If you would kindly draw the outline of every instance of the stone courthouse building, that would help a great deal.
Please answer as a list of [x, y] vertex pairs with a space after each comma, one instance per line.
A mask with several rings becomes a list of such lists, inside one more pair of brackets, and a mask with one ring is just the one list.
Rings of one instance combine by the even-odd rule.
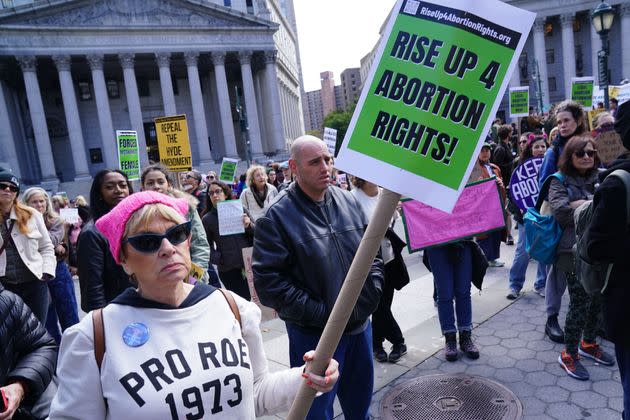
[[[245, 138], [249, 139], [252, 158], [285, 157], [287, 142], [303, 133], [300, 93], [300, 71], [297, 36], [292, 0], [0, 0], [0, 162], [14, 170], [26, 184], [41, 184], [55, 191], [60, 183], [79, 181], [86, 186], [94, 174], [101, 169], [118, 167], [115, 130], [137, 130], [142, 166], [158, 158], [154, 118], [186, 114], [194, 166], [205, 171], [225, 157], [246, 158]], [[247, 120], [247, 130], [241, 130], [241, 108]]]

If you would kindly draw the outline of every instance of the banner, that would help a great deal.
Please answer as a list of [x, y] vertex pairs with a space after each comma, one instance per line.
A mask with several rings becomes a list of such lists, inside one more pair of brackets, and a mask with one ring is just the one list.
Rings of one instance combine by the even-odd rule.
[[589, 108], [593, 106], [593, 77], [572, 77], [571, 80], [571, 99], [581, 104], [584, 108]]
[[403, 219], [406, 233], [409, 253], [414, 252], [427, 248], [447, 244], [458, 240], [475, 236], [506, 227], [504, 209], [499, 190], [494, 177], [468, 186], [464, 189], [451, 214], [413, 200], [403, 200], [402, 205]]
[[[609, 85], [609, 98], [613, 98], [617, 99], [620, 105], [626, 101], [630, 100], [630, 84], [624, 84], [626, 85], [617, 86]], [[597, 106], [598, 103], [604, 103], [604, 94], [603, 90], [598, 87], [600, 86], [594, 86], [593, 97], [592, 102], [593, 106]]]
[[538, 198], [539, 192], [538, 174], [543, 162], [544, 158], [531, 158], [518, 166], [513, 172], [510, 180], [509, 191], [511, 197], [513, 201], [521, 210], [526, 211], [529, 207], [534, 207]]
[[523, 87], [519, 87], [509, 88], [509, 101], [510, 117], [525, 117], [529, 116], [529, 89], [528, 85]]
[[237, 168], [238, 160], [230, 158], [223, 158], [221, 168], [219, 174], [219, 180], [230, 185], [234, 182]]
[[116, 137], [119, 165], [119, 169], [126, 174], [129, 180], [136, 180], [140, 178], [140, 163], [138, 149], [138, 145], [137, 132], [130, 130], [116, 130]]
[[184, 172], [192, 170], [192, 159], [189, 140], [187, 124], [185, 115], [177, 115], [177, 116], [157, 118], [155, 120], [156, 130], [160, 160], [160, 162], [173, 172]]
[[219, 236], [225, 236], [245, 233], [245, 228], [243, 222], [243, 216], [244, 212], [241, 200], [227, 200], [218, 202], [217, 208], [219, 228]]
[[620, 135], [611, 127], [606, 130], [594, 130], [592, 133], [596, 146], [598, 156], [601, 162], [606, 166], [616, 159], [616, 158], [627, 151], [623, 145]]
[[464, 0], [446, 0], [438, 2], [399, 0], [392, 12], [365, 85], [341, 147], [335, 166], [347, 172], [378, 184], [388, 189], [446, 211], [452, 210], [468, 178], [501, 100], [536, 15], [495, 0], [476, 2]]
[[262, 305], [257, 294], [254, 284], [254, 277], [252, 268], [253, 254], [253, 247], [242, 248], [242, 252], [244, 264], [244, 268], [246, 276], [251, 297], [251, 301], [258, 305], [261, 311], [261, 321], [266, 321], [277, 317], [277, 312], [271, 308]]
[[337, 139], [337, 130], [332, 128], [326, 127], [324, 129], [324, 134], [323, 136], [329, 152], [334, 157], [336, 143]]

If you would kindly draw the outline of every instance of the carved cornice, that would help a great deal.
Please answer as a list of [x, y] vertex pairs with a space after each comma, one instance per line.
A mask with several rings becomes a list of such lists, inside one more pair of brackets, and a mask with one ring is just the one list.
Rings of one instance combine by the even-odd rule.
[[91, 69], [92, 70], [103, 70], [104, 55], [102, 54], [90, 54], [86, 56], [86, 58]]
[[543, 32], [545, 27], [546, 21], [546, 17], [539, 17], [535, 19], [533, 27], [534, 32]]
[[71, 69], [71, 57], [68, 55], [53, 55], [52, 58], [59, 72], [60, 71], [70, 71]]
[[265, 64], [272, 64], [276, 62], [277, 58], [277, 51], [275, 50], [266, 50], [268, 51], [264, 51], [264, 60]]
[[568, 28], [568, 27], [572, 28], [575, 17], [575, 13], [569, 13], [565, 14], [561, 14], [560, 16], [560, 20], [562, 28]]
[[135, 63], [135, 54], [131, 53], [123, 53], [119, 55], [119, 60], [122, 68], [125, 69], [134, 69]]
[[160, 68], [166, 67], [170, 67], [171, 57], [171, 53], [167, 52], [161, 52], [159, 53], [155, 53], [157, 63]]
[[184, 56], [185, 62], [187, 66], [197, 66], [198, 62], [199, 55], [200, 55], [198, 51], [188, 51], [184, 53]]
[[253, 53], [251, 50], [246, 50], [242, 51], [238, 51], [238, 58], [240, 63], [242, 64], [251, 65], [251, 64]]
[[34, 56], [16, 56], [16, 58], [23, 72], [34, 72], [36, 71], [37, 63], [37, 58]]
[[222, 51], [212, 51], [210, 54], [211, 59], [212, 63], [216, 66], [219, 65], [223, 66], [225, 63], [226, 52]]

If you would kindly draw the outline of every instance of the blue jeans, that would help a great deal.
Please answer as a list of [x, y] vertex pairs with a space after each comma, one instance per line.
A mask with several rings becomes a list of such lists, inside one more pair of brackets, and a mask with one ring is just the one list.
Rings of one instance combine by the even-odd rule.
[[[48, 310], [48, 315], [46, 323], [46, 328], [59, 344], [62, 332], [79, 322], [77, 301], [75, 293], [73, 280], [66, 263], [62, 261], [58, 261], [56, 268], [56, 278], [48, 283], [48, 287], [51, 297], [51, 301]], [[60, 333], [57, 322], [58, 320], [61, 327]]]
[[503, 235], [503, 230], [499, 230], [487, 234], [487, 237], [483, 239], [478, 239], [477, 242], [489, 261], [497, 260], [500, 256], [500, 249], [501, 239]]
[[[472, 255], [469, 246], [458, 247], [451, 245], [425, 250], [431, 267], [437, 292], [437, 301], [438, 315], [442, 333], [452, 333], [458, 331], [470, 331], [472, 327], [472, 310], [471, 299]], [[455, 314], [457, 318], [457, 329], [455, 325]], [[453, 306], [453, 300], [455, 300], [455, 312]]]
[[[339, 397], [340, 404], [346, 419], [353, 420], [367, 420], [369, 416], [369, 409], [372, 397], [374, 378], [372, 354], [372, 332], [370, 323], [362, 333], [354, 335], [343, 334], [333, 357], [339, 364], [339, 379], [331, 391], [315, 398], [306, 418], [310, 420], [333, 419], [333, 406], [335, 395]], [[286, 323], [289, 341], [290, 361], [291, 367], [298, 367], [303, 365], [303, 355], [308, 351], [316, 348], [321, 335], [290, 323]]]
[[615, 344], [615, 350], [616, 358], [620, 374], [621, 382], [623, 389], [623, 410], [623, 420], [630, 420], [630, 347]]
[[[518, 230], [519, 233], [515, 251], [514, 258], [510, 271], [509, 280], [509, 287], [519, 292], [523, 287], [525, 281], [526, 273], [530, 258], [526, 251], [525, 242], [525, 225], [518, 223]], [[538, 263], [537, 276], [534, 286], [535, 289], [540, 289], [546, 286], [547, 269], [546, 264]]]

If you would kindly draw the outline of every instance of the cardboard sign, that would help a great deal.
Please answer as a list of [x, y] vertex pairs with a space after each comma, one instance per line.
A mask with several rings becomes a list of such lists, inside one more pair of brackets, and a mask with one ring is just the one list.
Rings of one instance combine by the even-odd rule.
[[525, 117], [529, 116], [529, 89], [528, 85], [523, 87], [515, 87], [509, 89], [509, 101], [510, 117]]
[[243, 222], [243, 216], [244, 212], [241, 200], [226, 200], [218, 203], [217, 207], [219, 227], [219, 236], [225, 236], [245, 233], [245, 228]]
[[251, 301], [258, 305], [261, 311], [262, 321], [266, 321], [277, 317], [277, 312], [271, 308], [262, 305], [257, 294], [254, 284], [254, 277], [252, 268], [253, 252], [253, 247], [242, 248], [242, 252], [246, 276], [251, 297]]
[[334, 156], [337, 138], [337, 130], [332, 128], [326, 127], [324, 129], [324, 133], [323, 137], [328, 149], [329, 153]]
[[627, 152], [626, 148], [624, 147], [619, 134], [613, 129], [606, 131], [595, 131], [592, 133], [596, 136], [594, 138], [596, 145], [597, 153], [599, 158], [604, 165], [608, 165], [623, 153]]
[[589, 126], [592, 130], [593, 128], [593, 122], [596, 116], [601, 113], [607, 111], [603, 108], [595, 108], [597, 109], [587, 111], [588, 121]]
[[535, 206], [539, 193], [538, 175], [544, 159], [542, 158], [531, 158], [518, 166], [513, 172], [510, 180], [509, 189], [510, 195], [515, 204], [523, 211]]
[[137, 132], [132, 130], [116, 130], [116, 137], [119, 165], [119, 169], [126, 174], [130, 181], [140, 179], [140, 164], [137, 135]]
[[77, 223], [80, 219], [77, 208], [61, 208], [59, 212], [61, 218], [67, 223], [73, 224]]
[[491, 178], [468, 186], [464, 189], [451, 214], [414, 200], [406, 200], [402, 202], [402, 209], [409, 252], [415, 252], [427, 248], [446, 244], [492, 231], [505, 227], [505, 217], [504, 208], [495, 179]]
[[425, 1], [399, 0], [392, 12], [370, 72], [337, 158], [336, 167], [391, 190], [445, 211], [452, 210], [469, 176], [517, 62], [536, 15], [497, 0], [474, 2], [466, 0]]
[[177, 115], [177, 116], [157, 118], [155, 120], [160, 162], [167, 167], [173, 172], [183, 172], [192, 170], [192, 159], [189, 140], [187, 124], [185, 115]]
[[230, 184], [234, 182], [235, 177], [237, 168], [238, 160], [224, 157], [222, 161], [221, 168], [219, 174], [219, 180], [226, 183]]
[[589, 108], [593, 106], [593, 77], [572, 77], [571, 80], [571, 99], [581, 104], [584, 108]]
[[194, 263], [191, 263], [191, 268], [189, 273], [190, 277], [192, 277], [196, 279], [196, 281], [201, 281], [204, 275], [205, 271], [203, 268], [198, 265]]

